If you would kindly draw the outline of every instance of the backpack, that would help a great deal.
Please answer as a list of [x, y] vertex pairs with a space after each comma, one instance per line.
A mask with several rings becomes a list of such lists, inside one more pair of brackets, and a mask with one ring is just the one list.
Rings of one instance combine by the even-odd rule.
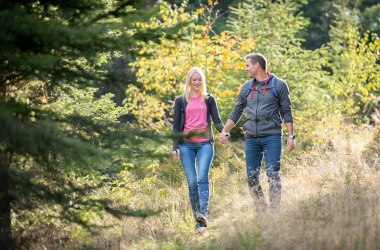
[[[277, 77], [275, 76], [269, 81], [268, 86], [270, 86], [270, 90], [272, 95], [276, 98], [279, 106], [280, 106], [279, 92], [277, 86]], [[251, 86], [247, 89], [246, 90], [245, 98], [247, 98], [250, 94], [252, 90], [252, 87], [254, 83], [254, 81], [255, 80], [251, 79], [248, 85]]]

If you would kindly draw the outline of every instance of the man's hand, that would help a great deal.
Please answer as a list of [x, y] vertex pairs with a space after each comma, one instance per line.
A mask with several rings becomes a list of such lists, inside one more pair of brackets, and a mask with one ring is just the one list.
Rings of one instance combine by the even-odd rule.
[[288, 136], [287, 143], [287, 150], [290, 152], [295, 149], [295, 137], [293, 136]]
[[173, 159], [175, 160], [179, 160], [179, 153], [180, 155], [179, 149], [174, 150], [172, 151]]
[[223, 130], [219, 137], [220, 142], [223, 144], [229, 140], [230, 136], [230, 134], [224, 131]]

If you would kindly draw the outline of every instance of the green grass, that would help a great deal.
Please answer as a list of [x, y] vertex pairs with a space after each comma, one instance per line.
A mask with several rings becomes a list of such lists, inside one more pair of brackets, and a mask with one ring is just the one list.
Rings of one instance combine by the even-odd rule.
[[[96, 230], [94, 235], [61, 242], [60, 248], [115, 249], [289, 249], [380, 249], [380, 167], [366, 162], [368, 145], [375, 143], [373, 130], [365, 129], [357, 130], [353, 127], [342, 131], [341, 129], [329, 130], [326, 143], [309, 152], [299, 150], [291, 154], [284, 152], [282, 160], [282, 209], [276, 213], [261, 215], [255, 213], [246, 182], [244, 159], [241, 154], [243, 145], [239, 142], [224, 146], [217, 144], [218, 151], [217, 160], [218, 164], [213, 166], [210, 176], [210, 185], [211, 191], [209, 228], [194, 233], [194, 222], [191, 214], [185, 178], [178, 162], [170, 161], [157, 167], [153, 174], [138, 182], [130, 180], [128, 192], [122, 189], [114, 191], [106, 188], [98, 191], [101, 195], [114, 199], [116, 203], [126, 204], [134, 209], [162, 209], [161, 214], [143, 219], [128, 217], [121, 220], [109, 217], [102, 221], [111, 227]], [[262, 169], [261, 180], [265, 194], [269, 193], [265, 169]], [[169, 181], [159, 173], [176, 177]], [[123, 199], [127, 193], [129, 197]]]

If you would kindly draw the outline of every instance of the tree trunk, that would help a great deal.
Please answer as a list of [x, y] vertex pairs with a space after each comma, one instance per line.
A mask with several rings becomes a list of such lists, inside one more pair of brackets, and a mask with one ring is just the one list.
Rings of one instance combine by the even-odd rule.
[[9, 173], [10, 165], [10, 154], [6, 152], [0, 151], [0, 249], [12, 249], [13, 247], [11, 225], [11, 199], [9, 191], [10, 187], [10, 177]]

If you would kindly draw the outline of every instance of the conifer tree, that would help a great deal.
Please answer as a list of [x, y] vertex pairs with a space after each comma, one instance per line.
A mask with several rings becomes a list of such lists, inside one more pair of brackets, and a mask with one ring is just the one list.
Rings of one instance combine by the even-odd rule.
[[[120, 80], [118, 72], [112, 71], [110, 66], [114, 57], [123, 55], [134, 56], [138, 41], [158, 41], [161, 36], [169, 37], [176, 32], [175, 28], [163, 29], [159, 27], [144, 29], [136, 27], [134, 23], [151, 18], [158, 10], [143, 0], [100, 1], [90, 0], [66, 1], [27, 1], [0, 1], [0, 103], [0, 249], [10, 249], [15, 247], [12, 234], [12, 225], [25, 224], [31, 226], [41, 220], [65, 220], [91, 227], [91, 218], [83, 214], [89, 211], [97, 212], [106, 210], [117, 216], [134, 213], [126, 209], [116, 209], [109, 201], [91, 196], [89, 190], [103, 184], [103, 179], [99, 177], [109, 163], [108, 159], [113, 155], [134, 157], [141, 154], [142, 139], [150, 135], [123, 125], [117, 121], [123, 110], [115, 107], [110, 95], [96, 97], [97, 89], [93, 87], [102, 82], [112, 83]], [[49, 212], [40, 218], [27, 218], [28, 213], [41, 207], [47, 208]], [[81, 176], [89, 176], [90, 180], [82, 183], [75, 182]]]

